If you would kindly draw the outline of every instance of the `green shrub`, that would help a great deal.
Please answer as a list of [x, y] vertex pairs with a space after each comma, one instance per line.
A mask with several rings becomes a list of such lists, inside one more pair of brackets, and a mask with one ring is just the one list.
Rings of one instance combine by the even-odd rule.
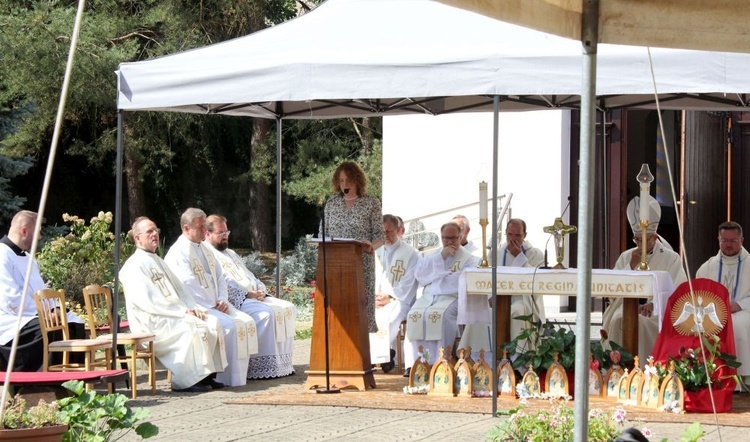
[[[73, 305], [82, 303], [82, 289], [89, 284], [106, 284], [114, 281], [114, 234], [110, 230], [113, 216], [111, 212], [100, 212], [97, 216], [91, 219], [88, 225], [80, 217], [63, 214], [63, 221], [71, 223], [67, 233], [47, 242], [38, 256], [40, 271], [51, 289], [65, 289], [67, 298]], [[120, 261], [121, 265], [134, 252], [134, 243], [126, 234], [122, 234]]]
[[[308, 284], [311, 280], [315, 279], [317, 270], [317, 247], [313, 244], [309, 242], [310, 236], [299, 239], [292, 254], [281, 259], [281, 268], [282, 284], [288, 286], [299, 286]], [[274, 278], [275, 280], [277, 270], [274, 270]]]

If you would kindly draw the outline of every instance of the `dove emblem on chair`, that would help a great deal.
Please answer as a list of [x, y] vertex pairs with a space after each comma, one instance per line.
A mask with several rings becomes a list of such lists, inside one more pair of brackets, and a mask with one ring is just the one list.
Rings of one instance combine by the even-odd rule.
[[688, 301], [684, 303], [682, 311], [679, 317], [673, 322], [673, 325], [676, 329], [681, 324], [688, 320], [692, 315], [694, 323], [690, 330], [695, 333], [704, 333], [704, 320], [708, 319], [713, 324], [713, 328], [722, 329], [723, 325], [717, 314], [717, 309], [715, 303], [711, 302], [706, 306], [703, 305], [704, 300], [702, 296], [697, 296], [697, 304], [695, 305]]

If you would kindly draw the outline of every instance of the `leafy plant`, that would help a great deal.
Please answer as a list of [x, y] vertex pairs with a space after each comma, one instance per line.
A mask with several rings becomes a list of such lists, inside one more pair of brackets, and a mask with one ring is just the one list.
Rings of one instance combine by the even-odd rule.
[[601, 339], [596, 342], [592, 342], [590, 349], [593, 359], [598, 362], [599, 368], [605, 371], [609, 369], [613, 364], [626, 365], [632, 361], [633, 361], [633, 356], [620, 345], [615, 342], [609, 340], [606, 331], [602, 329], [600, 332]]
[[[111, 212], [101, 212], [87, 224], [79, 216], [63, 215], [63, 221], [70, 223], [69, 232], [47, 243], [38, 256], [41, 274], [47, 279], [49, 287], [65, 290], [69, 300], [74, 304], [82, 303], [82, 289], [91, 283], [104, 284], [114, 281], [114, 234], [109, 230], [113, 217]], [[120, 261], [124, 262], [134, 251], [134, 243], [123, 233], [121, 244]]]
[[[289, 286], [298, 286], [305, 285], [316, 277], [317, 267], [317, 247], [309, 241], [310, 235], [299, 239], [292, 254], [289, 256], [282, 258], [281, 262], [282, 276], [282, 284]], [[276, 274], [276, 269], [274, 272], [274, 279]]]
[[139, 407], [134, 410], [127, 406], [127, 397], [118, 393], [101, 396], [95, 390], [85, 391], [83, 381], [68, 381], [62, 385], [75, 395], [57, 401], [60, 407], [63, 422], [68, 424], [69, 428], [64, 437], [63, 442], [82, 441], [108, 441], [116, 435], [120, 437], [133, 429], [138, 436], [145, 439], [158, 435], [159, 428], [149, 422], [140, 422], [149, 416], [149, 411]]
[[503, 344], [502, 348], [508, 351], [509, 355], [515, 355], [513, 362], [513, 367], [521, 372], [531, 365], [535, 371], [546, 370], [554, 361], [555, 354], [558, 354], [560, 364], [567, 370], [574, 366], [575, 358], [575, 335], [571, 330], [564, 328], [556, 328], [554, 324], [548, 322], [541, 324], [538, 320], [535, 325], [530, 315], [513, 317], [514, 319], [523, 321], [534, 325], [526, 328], [511, 341]]
[[38, 405], [28, 408], [26, 400], [17, 395], [8, 401], [4, 409], [2, 421], [2, 427], [8, 429], [40, 428], [63, 424], [62, 416], [60, 410], [59, 405], [55, 402], [48, 403], [40, 398]]
[[[572, 440], [575, 424], [574, 409], [561, 402], [557, 402], [550, 410], [543, 410], [528, 414], [520, 406], [502, 413], [510, 416], [508, 420], [500, 423], [488, 431], [486, 437], [488, 441], [513, 441], [566, 442]], [[597, 409], [589, 410], [587, 440], [596, 442], [613, 441], [619, 434], [626, 421], [626, 412], [623, 408], [619, 407], [608, 411]], [[643, 432], [651, 435], [650, 431], [644, 428]]]
[[[739, 384], [742, 380], [735, 374], [735, 369], [741, 365], [734, 356], [720, 351], [720, 339], [717, 334], [710, 337], [700, 334], [705, 353], [699, 347], [692, 349], [680, 348], [678, 356], [670, 356], [670, 361], [675, 362], [675, 372], [682, 382], [685, 391], [696, 391], [709, 386], [709, 382], [716, 388], [723, 388], [723, 382], [732, 378]], [[661, 378], [667, 375], [667, 368], [661, 364], [657, 364], [658, 373]]]

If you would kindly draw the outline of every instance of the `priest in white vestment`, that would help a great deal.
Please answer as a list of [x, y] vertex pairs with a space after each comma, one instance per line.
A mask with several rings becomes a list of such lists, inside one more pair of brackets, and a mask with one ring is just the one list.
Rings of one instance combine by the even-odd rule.
[[176, 391], [207, 391], [211, 389], [210, 384], [201, 385], [213, 374], [224, 369], [227, 364], [224, 349], [223, 331], [219, 321], [196, 303], [191, 293], [155, 252], [159, 245], [159, 230], [153, 222], [144, 216], [135, 221], [132, 230], [137, 249], [120, 270], [119, 277], [124, 289], [129, 326], [132, 331], [153, 333], [156, 337], [154, 343], [155, 356], [172, 374], [172, 389]]
[[[476, 299], [470, 299], [462, 292], [459, 299], [459, 323], [467, 323], [458, 348], [472, 347], [472, 358], [478, 361], [480, 349], [485, 349], [485, 360], [491, 364], [493, 351], [491, 344], [491, 314], [488, 303], [483, 302], [476, 305]], [[526, 222], [519, 218], [509, 220], [506, 226], [506, 241], [498, 252], [498, 262], [499, 266], [518, 267], [539, 267], [544, 259], [542, 250], [533, 247], [526, 237]], [[534, 322], [538, 321], [545, 322], [545, 314], [543, 296], [524, 296], [518, 295], [511, 297], [511, 318], [531, 315]], [[524, 328], [532, 325], [521, 320], [511, 319], [510, 328], [510, 335], [512, 340], [519, 335]], [[530, 343], [520, 342], [518, 348], [528, 350]], [[461, 312], [467, 310], [466, 315]]]
[[484, 256], [483, 251], [484, 245], [478, 245], [468, 239], [470, 231], [470, 226], [469, 221], [467, 217], [463, 215], [455, 215], [451, 221], [459, 225], [461, 229], [461, 234], [460, 243], [462, 247], [463, 247], [473, 255], [478, 257], [481, 260]]
[[[19, 325], [17, 349], [13, 366], [14, 371], [37, 371], [42, 368], [44, 347], [42, 334], [37, 315], [37, 310], [33, 296], [34, 292], [47, 288], [40, 273], [37, 261], [27, 253], [31, 249], [38, 215], [34, 212], [23, 210], [14, 215], [7, 235], [0, 239], [0, 371], [7, 371], [12, 344], [15, 337], [19, 311], [21, 312], [21, 321]], [[85, 331], [82, 319], [68, 311], [67, 318], [72, 338], [85, 338]], [[32, 266], [27, 290], [24, 295], [23, 287], [29, 261]], [[22, 309], [20, 303], [25, 299]], [[62, 335], [53, 339], [62, 339]]]
[[207, 309], [208, 313], [218, 318], [224, 331], [228, 365], [224, 372], [217, 374], [216, 382], [231, 386], [242, 386], [246, 384], [249, 357], [258, 352], [258, 336], [267, 334], [268, 324], [257, 326], [253, 318], [233, 307], [228, 301], [228, 289], [225, 277], [219, 264], [211, 251], [202, 242], [205, 237], [206, 214], [201, 209], [189, 208], [181, 215], [182, 234], [171, 247], [165, 257], [165, 261], [192, 293], [197, 303]]
[[438, 349], [449, 345], [453, 347], [458, 334], [457, 315], [458, 280], [466, 268], [475, 267], [480, 263], [480, 259], [473, 255], [460, 245], [461, 232], [459, 224], [449, 222], [441, 227], [442, 248], [422, 259], [417, 267], [415, 275], [419, 285], [424, 287], [422, 295], [415, 303], [407, 315], [407, 335], [404, 343], [405, 353], [405, 365], [409, 370], [418, 356], [419, 345], [429, 352], [429, 362], [433, 364], [438, 356]]
[[370, 340], [371, 362], [375, 364], [381, 364], [381, 369], [386, 373], [392, 370], [394, 366], [393, 356], [396, 352], [398, 334], [401, 323], [405, 320], [410, 309], [415, 302], [418, 283], [415, 277], [415, 271], [420, 258], [418, 251], [401, 239], [404, 229], [402, 221], [394, 215], [386, 214], [383, 218], [385, 241], [384, 245], [376, 251], [376, 321], [378, 325], [378, 333], [370, 333]]
[[738, 223], [729, 221], [722, 223], [719, 227], [719, 252], [700, 267], [695, 277], [712, 279], [724, 285], [728, 289], [734, 331], [737, 360], [742, 364], [737, 370], [738, 375], [743, 376], [746, 384], [750, 381], [750, 260], [750, 256], [743, 245], [744, 240], [742, 227]]
[[[647, 236], [647, 261], [650, 270], [667, 271], [670, 275], [675, 287], [687, 280], [680, 256], [669, 247], [656, 233], [661, 215], [661, 207], [654, 197], [649, 196], [649, 212], [648, 216], [649, 224], [646, 230]], [[622, 253], [615, 264], [614, 270], [636, 270], [640, 264], [642, 247], [642, 234], [640, 208], [640, 197], [636, 196], [629, 203], [627, 207], [627, 217], [633, 233], [636, 246]], [[651, 299], [645, 304], [640, 306], [638, 319], [639, 335], [639, 347], [637, 352], [641, 361], [645, 361], [650, 356], [658, 334], [661, 318], [654, 314], [654, 304]], [[602, 329], [607, 331], [609, 340], [618, 344], [623, 345], [623, 298], [615, 298], [603, 314]], [[626, 349], [632, 352], [634, 349]]]
[[218, 261], [226, 278], [229, 292], [229, 301], [234, 307], [251, 316], [259, 327], [266, 329], [268, 333], [258, 334], [258, 353], [250, 357], [247, 373], [247, 379], [267, 379], [287, 376], [294, 373], [292, 354], [294, 343], [297, 308], [293, 303], [268, 295], [266, 286], [245, 265], [239, 255], [228, 247], [229, 232], [226, 218], [220, 215], [210, 215], [206, 220], [207, 231], [204, 243], [211, 251]]

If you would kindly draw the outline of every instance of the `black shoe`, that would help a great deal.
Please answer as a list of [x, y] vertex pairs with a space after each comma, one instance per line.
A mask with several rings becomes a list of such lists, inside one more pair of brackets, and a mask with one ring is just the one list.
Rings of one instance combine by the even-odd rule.
[[395, 368], [395, 364], [392, 362], [388, 362], [390, 363], [381, 363], [380, 366], [381, 370], [386, 374], [390, 372]]
[[410, 373], [411, 367], [410, 367], [403, 371], [403, 377], [407, 377], [406, 378], [410, 377]]
[[211, 390], [211, 387], [207, 385], [203, 385], [199, 383], [197, 384], [193, 384], [195, 385], [182, 389], [174, 389], [173, 387], [172, 391], [177, 392], [200, 393], [207, 392]]
[[221, 389], [225, 387], [225, 384], [222, 383], [217, 381], [214, 379], [210, 379], [207, 385], [212, 389]]
[[220, 389], [225, 387], [225, 384], [219, 382], [214, 379], [213, 375], [210, 375], [199, 382], [198, 384], [209, 387], [209, 389]]

